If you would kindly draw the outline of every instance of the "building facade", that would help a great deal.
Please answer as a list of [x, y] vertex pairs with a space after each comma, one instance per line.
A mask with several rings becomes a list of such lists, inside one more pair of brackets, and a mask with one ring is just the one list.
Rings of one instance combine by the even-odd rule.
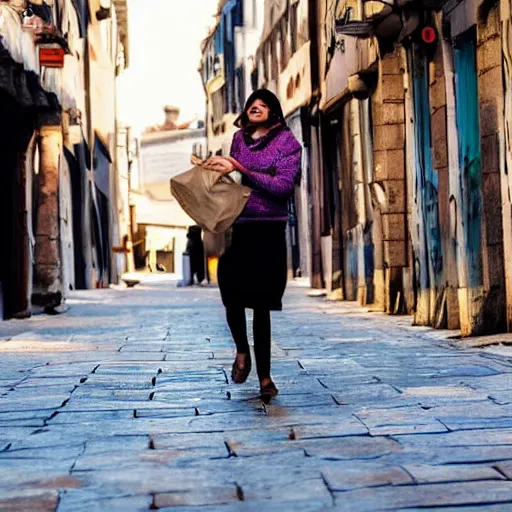
[[312, 4], [308, 0], [284, 1], [277, 0], [265, 2], [263, 31], [256, 55], [255, 84], [258, 88], [264, 87], [274, 92], [279, 97], [289, 127], [303, 147], [303, 155], [301, 181], [289, 206], [288, 242], [289, 256], [289, 268], [291, 277], [302, 277], [310, 279], [313, 273], [311, 228], [312, 208], [309, 191], [310, 187], [310, 172], [308, 154], [308, 142], [311, 136], [311, 104], [314, 81], [312, 74], [314, 60], [312, 56], [312, 41], [316, 32], [314, 18], [310, 10]]
[[200, 70], [206, 97], [206, 123], [208, 151], [212, 154], [228, 154], [232, 137], [236, 130], [234, 122], [243, 108], [245, 101], [253, 88], [253, 77], [255, 54], [263, 26], [263, 0], [220, 0], [216, 17], [216, 23], [202, 44], [202, 55]]
[[[409, 22], [395, 29], [390, 18], [398, 13], [382, 11], [357, 18], [342, 13], [336, 13], [337, 36], [342, 38], [342, 47], [374, 41], [378, 48], [377, 73], [370, 81], [364, 66], [359, 65], [358, 75], [362, 73], [369, 88], [373, 140], [367, 142], [373, 153], [373, 166], [369, 182], [373, 198], [372, 240], [374, 252], [374, 303], [389, 312], [412, 312], [416, 324], [461, 329], [463, 335], [499, 332], [507, 328], [508, 314], [505, 245], [509, 239], [507, 221], [508, 192], [503, 190], [507, 173], [504, 149], [505, 101], [504, 63], [506, 58], [501, 44], [505, 16], [498, 3], [481, 6], [476, 1], [419, 3], [407, 13]], [[360, 62], [353, 50], [346, 60]], [[373, 38], [363, 32], [370, 26]]]
[[[506, 255], [512, 243], [512, 215], [509, 170], [512, 161], [508, 134], [511, 121], [510, 50], [510, 2], [446, 1], [440, 0], [390, 4], [352, 0], [265, 0], [262, 34], [255, 55], [252, 87], [268, 87], [280, 97], [289, 125], [304, 146], [303, 177], [290, 211], [291, 267], [309, 278], [312, 288], [324, 288], [330, 299], [354, 300], [389, 313], [412, 313], [416, 324], [459, 329], [464, 336], [510, 330], [512, 318], [512, 265]], [[213, 125], [207, 125], [208, 142], [212, 139]], [[238, 112], [235, 103], [229, 114], [234, 118]]]
[[[215, 24], [201, 45], [202, 55], [199, 70], [205, 91], [206, 109], [206, 120], [205, 124], [207, 154], [225, 155], [229, 154], [232, 138], [237, 129], [234, 124], [251, 92], [257, 88], [256, 53], [259, 45], [265, 18], [265, 0], [219, 0]], [[216, 270], [219, 256], [224, 249], [226, 241], [224, 235], [215, 235], [205, 232], [203, 237], [210, 281], [216, 282]]]
[[99, 287], [116, 282], [124, 269], [111, 249], [120, 242], [116, 153], [116, 78], [128, 63], [126, 0], [77, 2], [69, 0], [45, 1], [3, 0], [0, 4], [0, 72], [4, 78], [0, 81], [3, 114], [1, 118], [3, 137], [0, 159], [5, 170], [2, 174], [2, 230], [7, 240], [0, 264], [1, 302], [4, 317], [21, 317], [30, 315], [35, 306], [54, 311], [61, 306], [69, 289]]
[[[339, 3], [334, 23], [339, 48], [345, 53], [347, 62], [358, 64], [353, 84], [357, 91], [349, 91], [350, 101], [369, 102], [371, 128], [363, 145], [373, 160], [367, 176], [371, 201], [369, 230], [373, 256], [373, 303], [387, 312], [413, 312], [416, 324], [460, 329], [464, 335], [503, 331], [506, 327], [508, 306], [505, 273], [504, 245], [509, 237], [504, 227], [507, 219], [503, 175], [507, 174], [502, 144], [505, 120], [503, 66], [505, 57], [500, 45], [503, 21], [498, 4], [483, 7], [474, 2], [418, 2], [407, 13], [407, 23], [395, 24], [392, 16], [406, 17], [398, 8], [361, 14], [356, 5]], [[368, 58], [363, 58], [356, 48], [366, 44]], [[366, 86], [369, 99], [358, 99], [360, 89]], [[349, 211], [358, 212], [358, 206], [349, 206]], [[358, 266], [359, 282], [364, 280]], [[363, 277], [371, 285], [367, 272]], [[374, 44], [377, 51], [368, 50]], [[352, 125], [346, 131], [355, 131]]]
[[202, 157], [206, 152], [206, 134], [204, 129], [178, 128], [171, 130], [150, 131], [141, 136], [139, 158], [139, 179], [132, 181], [130, 202], [135, 220], [133, 234], [135, 265], [138, 269], [158, 270], [183, 275], [182, 256], [187, 246], [187, 231], [190, 226], [194, 226], [195, 222], [185, 213], [170, 191], [170, 179], [191, 167], [190, 158], [192, 154]]

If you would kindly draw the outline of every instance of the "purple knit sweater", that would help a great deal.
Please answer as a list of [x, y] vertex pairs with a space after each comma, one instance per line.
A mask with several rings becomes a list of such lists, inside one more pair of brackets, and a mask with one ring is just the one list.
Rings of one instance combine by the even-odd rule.
[[235, 133], [232, 144], [230, 154], [248, 171], [243, 173], [242, 183], [253, 190], [245, 208], [237, 221], [238, 223], [257, 221], [287, 221], [287, 203], [293, 193], [295, 184], [301, 168], [301, 147], [291, 131], [279, 127], [271, 130], [264, 136], [258, 139], [254, 140], [242, 130]]

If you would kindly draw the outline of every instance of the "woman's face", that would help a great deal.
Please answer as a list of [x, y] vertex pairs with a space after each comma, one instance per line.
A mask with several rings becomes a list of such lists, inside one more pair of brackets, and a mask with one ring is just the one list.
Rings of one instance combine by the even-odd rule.
[[249, 122], [253, 125], [259, 125], [268, 122], [270, 114], [270, 108], [261, 100], [257, 99], [250, 105], [247, 111]]

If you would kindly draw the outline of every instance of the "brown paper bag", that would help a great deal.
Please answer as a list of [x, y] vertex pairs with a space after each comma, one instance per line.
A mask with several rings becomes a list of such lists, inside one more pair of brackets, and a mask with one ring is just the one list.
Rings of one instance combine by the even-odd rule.
[[171, 192], [186, 213], [199, 225], [209, 232], [216, 234], [223, 233], [228, 230], [239, 216], [247, 203], [251, 192], [250, 188], [234, 182], [232, 178], [215, 171], [204, 170], [199, 164], [191, 169], [170, 179]]

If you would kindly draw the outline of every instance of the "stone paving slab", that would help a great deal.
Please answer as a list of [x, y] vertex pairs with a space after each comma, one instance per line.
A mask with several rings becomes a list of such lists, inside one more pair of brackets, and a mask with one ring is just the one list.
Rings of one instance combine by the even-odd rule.
[[152, 412], [158, 415], [162, 410], [189, 409], [195, 409], [198, 404], [196, 400], [180, 400], [179, 403], [173, 403], [155, 400], [148, 400], [148, 392], [142, 397], [147, 400], [116, 400], [100, 399], [85, 397], [73, 397], [66, 405], [65, 409], [67, 413], [74, 412], [85, 412], [89, 411], [94, 412], [123, 410], [138, 411], [142, 411], [138, 417], [144, 417], [145, 413], [148, 417]]
[[506, 481], [480, 481], [478, 482], [460, 482], [445, 484], [431, 484], [427, 485], [384, 487], [351, 491], [336, 495], [336, 504], [338, 509], [349, 511], [356, 510], [363, 512], [378, 510], [402, 510], [420, 507], [437, 507], [471, 505], [480, 505], [484, 506], [495, 503], [505, 503], [512, 504], [512, 482]]
[[0, 445], [12, 445], [13, 442], [18, 441], [25, 440], [29, 436], [33, 434], [37, 429], [33, 427], [18, 426], [14, 426], [10, 425], [4, 427], [0, 426]]
[[[443, 507], [441, 511], [446, 512], [509, 512], [511, 508], [509, 503], [507, 504], [492, 505], [486, 504], [483, 506], [471, 506]], [[441, 509], [438, 507], [433, 508], [429, 507], [418, 509], [419, 508], [414, 508], [400, 509], [402, 510], [406, 510], [409, 512], [425, 512], [423, 511], [431, 512], [435, 511], [437, 512]]]
[[0, 412], [0, 425], [10, 422], [23, 421], [40, 419], [44, 420], [49, 417], [48, 411], [42, 410], [37, 410], [33, 411], [27, 410], [17, 410], [19, 411], [5, 412]]
[[130, 451], [123, 451], [111, 454], [105, 453], [90, 454], [86, 452], [79, 457], [73, 468], [73, 472], [102, 470], [111, 468], [115, 470], [119, 466], [123, 467], [134, 463], [139, 463], [143, 466], [147, 463], [154, 463], [166, 465], [171, 465], [179, 463], [191, 462], [202, 459], [214, 459], [227, 458], [229, 455], [224, 443], [214, 447], [198, 447], [178, 449], [156, 450], [143, 450], [136, 454]]
[[45, 395], [41, 395], [32, 393], [18, 398], [16, 391], [0, 398], [0, 412], [26, 411], [29, 410], [33, 411], [42, 410], [54, 410], [62, 406], [63, 403], [70, 398], [71, 394], [67, 393], [54, 394], [50, 391]]
[[406, 434], [419, 434], [443, 432], [450, 430], [430, 412], [422, 409], [418, 406], [414, 408], [411, 407], [386, 410], [384, 409], [373, 409], [363, 408], [355, 413], [357, 417], [369, 430], [370, 434], [374, 436]]
[[[17, 446], [15, 442], [8, 450], [0, 452], [0, 461], [6, 461], [10, 460], [15, 461], [27, 460], [32, 459], [37, 461], [62, 461], [66, 462], [70, 461], [74, 462], [78, 456], [84, 452], [85, 446], [85, 442], [74, 442], [70, 440], [67, 444], [58, 444], [55, 446], [43, 446], [31, 445]], [[44, 468], [44, 462], [42, 463]]]
[[411, 328], [408, 319], [369, 313], [351, 303], [332, 303], [306, 296], [307, 289], [290, 286], [283, 314], [274, 314], [273, 374], [282, 392], [270, 406], [260, 402], [255, 374], [241, 387], [228, 382], [234, 352], [216, 289], [178, 289], [167, 283], [145, 283], [134, 290], [112, 289], [72, 293], [72, 308], [66, 315], [0, 323], [0, 425], [0, 510], [117, 511], [161, 510], [215, 512], [285, 512], [413, 510], [512, 510], [512, 398], [512, 348], [509, 355], [456, 347], [430, 328]]
[[92, 498], [80, 493], [75, 493], [71, 494], [70, 492], [61, 494], [58, 506], [58, 512], [147, 512], [153, 504], [153, 497], [145, 495], [141, 496], [132, 496], [108, 498]]
[[82, 484], [69, 474], [73, 467], [73, 461], [67, 460], [60, 461], [40, 459], [21, 458], [16, 460], [12, 459], [2, 459], [1, 464], [0, 472], [1, 490], [0, 497], [6, 492], [25, 494], [33, 490], [44, 488], [57, 490], [70, 486], [77, 487]]
[[23, 495], [15, 491], [9, 491], [3, 492], [0, 498], [0, 511], [10, 512], [14, 511], [51, 512], [55, 511], [58, 505], [59, 500], [58, 491], [40, 490], [35, 489], [29, 493], [23, 493]]
[[512, 460], [509, 461], [499, 462], [495, 465], [496, 470], [497, 469], [504, 475], [509, 479], [512, 479]]
[[304, 451], [308, 457], [317, 457], [328, 460], [375, 460], [387, 455], [400, 452], [402, 448], [398, 443], [390, 439], [381, 437], [376, 439], [369, 437], [334, 438], [328, 439], [308, 440], [303, 442]]
[[342, 492], [356, 489], [386, 486], [411, 484], [414, 482], [413, 477], [408, 471], [398, 466], [389, 466], [382, 464], [367, 462], [363, 464], [356, 462], [349, 464], [344, 463], [331, 464], [322, 470], [323, 475], [330, 490], [334, 492]]
[[454, 465], [404, 465], [404, 468], [413, 479], [415, 483], [421, 484], [430, 483], [446, 483], [458, 481], [477, 481], [500, 480], [506, 480], [505, 476], [495, 468], [488, 465], [475, 465], [477, 464], [461, 465], [458, 464]]
[[[285, 510], [296, 512], [322, 512], [331, 508], [329, 504], [322, 501], [310, 500], [300, 500], [302, 501], [290, 500], [282, 501], [275, 503], [268, 501], [243, 501], [233, 504], [201, 507], [199, 512], [259, 512], [263, 511], [268, 512], [281, 512]], [[179, 509], [179, 512], [198, 512], [197, 507], [191, 507], [185, 506], [178, 509], [176, 507], [160, 509], [164, 512], [175, 512]]]

